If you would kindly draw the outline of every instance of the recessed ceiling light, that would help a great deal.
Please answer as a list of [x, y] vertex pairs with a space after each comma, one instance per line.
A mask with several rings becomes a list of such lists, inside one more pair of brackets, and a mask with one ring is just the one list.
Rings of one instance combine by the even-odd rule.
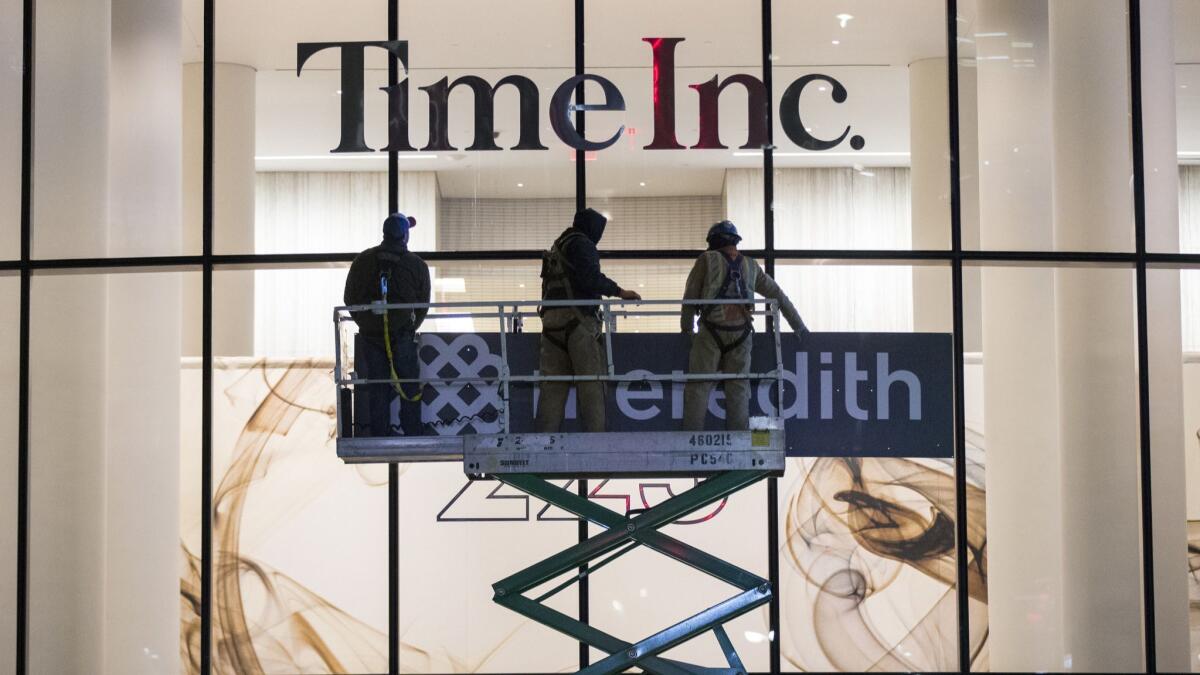
[[646, 185], [645, 181], [641, 182], [638, 184], [642, 187], [645, 187]]
[[524, 184], [520, 182], [518, 182], [517, 185], [518, 188], [523, 188], [524, 186]]
[[854, 18], [854, 16], [846, 13], [842, 13], [835, 16], [835, 18], [839, 21], [840, 26], [843, 28], [847, 27], [848, 22]]
[[832, 44], [835, 45], [840, 45], [840, 40], [835, 40], [837, 39], [833, 40], [832, 39]]
[[342, 95], [343, 92], [340, 89], [336, 91], [336, 95]]

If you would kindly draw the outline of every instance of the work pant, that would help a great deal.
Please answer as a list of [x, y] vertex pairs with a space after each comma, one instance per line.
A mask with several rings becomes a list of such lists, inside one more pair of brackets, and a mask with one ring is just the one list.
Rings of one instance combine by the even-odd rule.
[[[540, 371], [542, 375], [560, 376], [569, 375], [600, 375], [608, 373], [600, 320], [569, 309], [546, 309], [543, 318], [543, 330], [540, 341]], [[554, 433], [560, 431], [571, 382], [540, 382], [539, 399], [535, 428], [540, 433]], [[576, 382], [578, 397], [577, 411], [586, 432], [601, 432], [605, 430], [605, 382]], [[570, 325], [576, 323], [572, 330], [566, 330]]]
[[[354, 436], [397, 436], [401, 430], [405, 436], [421, 435], [423, 430], [420, 394], [423, 388], [420, 383], [404, 383], [398, 385], [403, 396], [397, 392], [397, 384], [389, 383], [357, 385], [355, 389]], [[355, 367], [359, 377], [367, 379], [392, 379], [392, 374], [385, 346], [373, 339], [360, 336], [356, 339]], [[393, 337], [392, 343], [393, 365], [399, 379], [414, 379], [420, 376], [417, 335], [411, 332]], [[399, 429], [391, 424], [391, 405], [399, 397], [400, 401]]]
[[[726, 373], [749, 373], [752, 335], [747, 335], [744, 341], [723, 354], [718, 340], [709, 328], [702, 326], [693, 339], [689, 357], [689, 374]], [[732, 431], [749, 429], [750, 380], [723, 380], [723, 388], [725, 396], [725, 428]], [[683, 411], [683, 429], [687, 431], [703, 431], [709, 396], [715, 381], [690, 381], [685, 385]], [[720, 336], [721, 344], [729, 345], [737, 341], [742, 333], [736, 332], [716, 331]]]

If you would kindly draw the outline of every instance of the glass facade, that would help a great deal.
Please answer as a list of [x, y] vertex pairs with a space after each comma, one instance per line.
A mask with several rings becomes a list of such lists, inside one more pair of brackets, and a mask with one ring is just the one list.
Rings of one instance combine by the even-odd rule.
[[[586, 536], [574, 517], [492, 481], [468, 481], [457, 464], [345, 465], [335, 454], [334, 334], [329, 323], [355, 252], [377, 244], [390, 203], [417, 219], [410, 246], [429, 262], [433, 302], [538, 300], [541, 254], [585, 205], [609, 219], [600, 249], [606, 274], [648, 299], [678, 299], [710, 224], [734, 220], [747, 250], [779, 283], [814, 332], [953, 335], [954, 457], [789, 457], [787, 472], [663, 530], [773, 581], [776, 600], [726, 625], [748, 672], [1200, 671], [1200, 239], [1200, 0], [767, 0], [761, 4], [724, 0], [358, 0], [339, 2], [78, 0], [0, 0], [0, 312], [0, 433], [0, 661], [24, 673], [544, 673], [573, 671], [606, 656], [492, 603], [491, 583]], [[623, 639], [646, 635], [728, 596], [720, 582], [639, 549], [548, 604]], [[595, 479], [567, 486], [622, 514], [650, 507], [694, 485], [693, 479]], [[724, 660], [717, 640], [704, 636], [666, 651], [665, 657], [710, 665]], [[621, 332], [676, 333], [677, 316], [621, 319]], [[431, 320], [425, 330], [450, 335], [495, 331], [481, 319]], [[376, 44], [357, 51], [341, 43], [390, 39], [404, 40], [403, 65]]]

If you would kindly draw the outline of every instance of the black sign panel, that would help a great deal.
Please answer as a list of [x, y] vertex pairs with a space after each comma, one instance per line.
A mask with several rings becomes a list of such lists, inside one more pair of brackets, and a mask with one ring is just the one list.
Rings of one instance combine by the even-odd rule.
[[[783, 412], [789, 456], [882, 456], [944, 458], [953, 456], [952, 342], [949, 334], [909, 333], [810, 333], [802, 343], [791, 333], [782, 336], [782, 359], [785, 371]], [[493, 383], [428, 385], [424, 397], [424, 418], [441, 434], [498, 433], [504, 404], [500, 389]], [[607, 394], [607, 418], [609, 431], [659, 431], [680, 429], [684, 383], [642, 382], [610, 384]], [[421, 353], [423, 377], [495, 378], [502, 365], [499, 334], [423, 333]], [[616, 374], [686, 373], [687, 354], [682, 336], [665, 333], [614, 334], [613, 357]], [[536, 373], [540, 335], [530, 333], [507, 336], [508, 363], [514, 376]], [[510, 389], [508, 413], [513, 431], [531, 431], [537, 397], [536, 385], [515, 382]], [[750, 415], [777, 415], [778, 382], [769, 379], [752, 382]], [[772, 334], [754, 335], [752, 372], [767, 372], [773, 370], [775, 345]], [[723, 395], [718, 384], [710, 396], [707, 429], [723, 430]], [[579, 431], [574, 391], [567, 403], [565, 431]]]

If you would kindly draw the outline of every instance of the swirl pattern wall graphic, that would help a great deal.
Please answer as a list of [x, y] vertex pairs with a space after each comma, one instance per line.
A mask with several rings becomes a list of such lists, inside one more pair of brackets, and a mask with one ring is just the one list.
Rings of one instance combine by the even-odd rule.
[[[385, 499], [386, 471], [341, 466], [333, 450], [333, 393], [329, 363], [308, 360], [268, 363], [231, 360], [219, 366], [219, 392], [214, 398], [214, 670], [226, 674], [386, 672], [387, 648], [386, 621], [343, 598], [386, 596], [386, 564], [381, 575], [358, 569], [361, 560], [387, 557], [332, 543], [368, 525], [315, 519], [311, 511], [330, 508], [320, 500], [340, 480], [365, 500]], [[797, 670], [876, 671], [956, 670], [956, 646], [953, 465], [935, 460], [855, 459], [792, 459], [781, 487], [784, 531], [781, 540], [782, 647], [786, 667]], [[493, 657], [523, 626], [514, 622], [472, 652], [459, 646], [453, 630], [429, 643], [430, 628], [422, 625], [420, 644], [406, 643], [402, 626], [402, 663], [406, 673], [487, 672]], [[986, 543], [981, 464], [972, 464], [968, 492], [972, 650], [976, 669], [986, 669]], [[185, 518], [181, 583], [181, 653], [185, 672], [199, 672], [199, 570], [197, 526]], [[694, 527], [722, 529], [733, 542], [744, 538], [747, 525], [724, 511]], [[333, 583], [314, 580], [313, 558], [330, 559], [346, 569]], [[184, 380], [184, 406], [195, 406], [198, 377]], [[350, 535], [366, 540], [387, 538], [383, 528]], [[454, 496], [440, 492], [427, 498], [440, 505]], [[386, 524], [385, 508], [363, 507]], [[646, 634], [642, 626], [630, 615], [630, 633]], [[194, 512], [193, 496], [185, 495], [184, 513]], [[410, 480], [404, 490], [421, 490], [424, 483]], [[476, 611], [492, 611], [482, 594]], [[449, 532], [460, 524], [430, 523]], [[483, 620], [482, 615], [462, 618], [467, 623]], [[539, 521], [530, 527], [554, 527]]]

